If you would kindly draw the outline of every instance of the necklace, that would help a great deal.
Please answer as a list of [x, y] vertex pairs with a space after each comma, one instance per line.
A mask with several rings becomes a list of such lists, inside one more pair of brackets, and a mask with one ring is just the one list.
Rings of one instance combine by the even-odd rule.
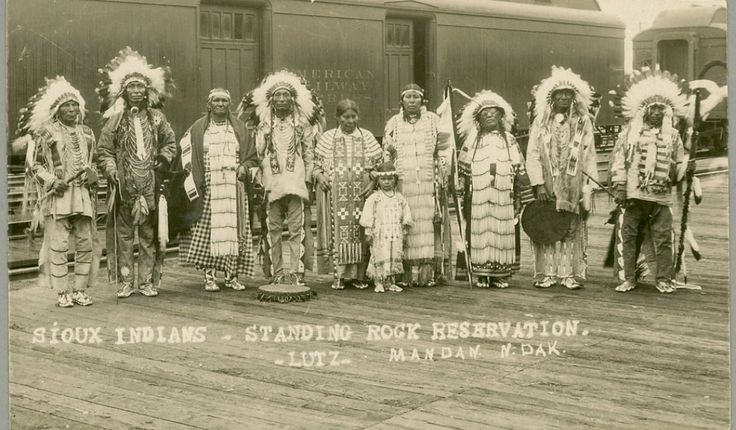
[[420, 119], [421, 117], [421, 113], [417, 112], [418, 113], [410, 113], [404, 112], [404, 120], [408, 123], [412, 125], [416, 124]]
[[394, 190], [392, 190], [391, 196], [382, 189], [381, 188], [382, 193], [387, 197], [389, 198], [393, 198], [395, 195], [396, 191]]

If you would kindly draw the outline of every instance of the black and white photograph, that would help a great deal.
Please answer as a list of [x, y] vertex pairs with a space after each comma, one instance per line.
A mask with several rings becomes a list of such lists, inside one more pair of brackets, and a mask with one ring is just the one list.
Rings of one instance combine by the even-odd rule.
[[731, 427], [729, 155], [727, 0], [5, 0], [5, 138], [7, 296], [7, 420], [0, 427], [14, 430], [359, 429], [727, 429]]

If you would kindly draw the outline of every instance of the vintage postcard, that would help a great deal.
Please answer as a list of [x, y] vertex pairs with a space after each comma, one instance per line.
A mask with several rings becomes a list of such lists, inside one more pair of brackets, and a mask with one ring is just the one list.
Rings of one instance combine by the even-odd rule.
[[730, 340], [727, 10], [726, 1], [535, 0], [9, 0], [6, 5], [9, 424], [12, 429], [720, 429], [730, 428]]

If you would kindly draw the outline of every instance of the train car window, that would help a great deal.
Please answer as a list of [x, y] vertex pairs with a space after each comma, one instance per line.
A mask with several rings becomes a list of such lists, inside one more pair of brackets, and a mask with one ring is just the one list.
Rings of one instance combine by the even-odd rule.
[[411, 47], [413, 39], [412, 28], [408, 26], [403, 26], [402, 31], [402, 42], [401, 46], [404, 47]]
[[234, 15], [233, 38], [236, 39], [240, 40], [244, 39], [243, 30], [243, 14], [236, 13]]
[[221, 38], [220, 31], [220, 14], [215, 12], [214, 11], [211, 15], [211, 25], [212, 23], [211, 32], [211, 38], [215, 39], [219, 39]]
[[200, 37], [205, 38], [210, 38], [211, 36], [210, 28], [209, 13], [207, 12], [202, 12], [200, 15]]
[[200, 13], [200, 37], [204, 39], [228, 40], [237, 41], [256, 41], [256, 18], [254, 14], [246, 13], [241, 13], [210, 11], [204, 11]]
[[687, 40], [677, 39], [675, 40], [661, 40], [658, 44], [658, 62], [662, 68], [676, 74], [682, 78], [689, 79], [688, 61], [689, 47]]
[[244, 39], [249, 40], [255, 40], [255, 17], [249, 14], [245, 16], [244, 35]]
[[222, 39], [232, 39], [232, 22], [233, 16], [229, 13], [222, 13]]

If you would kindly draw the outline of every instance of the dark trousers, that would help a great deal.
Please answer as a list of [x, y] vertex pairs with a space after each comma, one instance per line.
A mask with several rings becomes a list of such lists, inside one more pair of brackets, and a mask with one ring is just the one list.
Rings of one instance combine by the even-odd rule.
[[668, 281], [672, 279], [673, 265], [672, 216], [670, 207], [653, 202], [636, 199], [630, 199], [626, 201], [622, 230], [622, 238], [624, 266], [624, 272], [626, 280], [632, 282], [636, 281], [636, 263], [645, 234], [645, 229], [650, 229], [653, 246], [656, 257], [656, 279]]

